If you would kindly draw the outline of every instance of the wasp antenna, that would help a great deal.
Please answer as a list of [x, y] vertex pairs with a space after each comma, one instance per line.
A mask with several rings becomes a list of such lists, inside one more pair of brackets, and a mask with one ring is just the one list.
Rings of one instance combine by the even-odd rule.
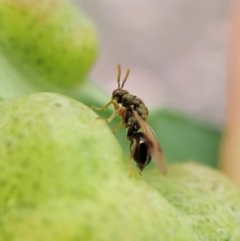
[[130, 71], [130, 69], [128, 68], [124, 79], [122, 83], [121, 90], [123, 88], [126, 81], [129, 75]]
[[118, 63], [117, 67], [118, 71], [117, 81], [118, 83], [118, 88], [120, 88], [120, 84], [121, 72], [121, 67]]

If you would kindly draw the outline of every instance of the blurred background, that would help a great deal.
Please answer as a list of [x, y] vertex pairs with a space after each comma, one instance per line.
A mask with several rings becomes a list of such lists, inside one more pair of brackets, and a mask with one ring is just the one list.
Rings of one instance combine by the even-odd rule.
[[226, 102], [226, 75], [231, 1], [227, 0], [194, 0], [150, 0], [146, 1], [140, 0], [122, 1], [96, 0], [73, 0], [76, 4], [92, 18], [100, 37], [100, 55], [91, 75], [93, 81], [106, 90], [111, 96], [112, 90], [116, 88], [117, 64], [121, 64], [124, 75], [127, 68], [131, 67], [131, 74], [126, 85], [126, 89], [143, 99], [148, 107], [163, 106], [178, 110], [195, 118], [220, 127], [224, 123]]

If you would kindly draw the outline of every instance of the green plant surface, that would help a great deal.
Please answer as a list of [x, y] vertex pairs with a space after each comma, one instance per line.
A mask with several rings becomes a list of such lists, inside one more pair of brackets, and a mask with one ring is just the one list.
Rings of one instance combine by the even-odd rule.
[[[14, 87], [15, 95], [19, 96], [24, 92], [30, 92], [28, 85], [34, 88], [32, 92], [39, 90], [39, 86], [43, 90], [50, 90], [59, 92], [61, 88], [72, 88], [78, 86], [83, 83], [96, 58], [98, 50], [98, 42], [96, 33], [92, 23], [87, 17], [68, 0], [50, 0], [36, 1], [28, 0], [24, 1], [20, 0], [0, 0], [0, 44], [1, 62], [10, 66], [6, 71], [1, 64], [0, 72], [13, 77], [9, 84], [5, 79], [1, 79], [0, 86], [4, 85], [5, 89], [12, 89], [11, 86], [15, 84], [19, 87], [18, 79], [24, 87], [19, 89]], [[9, 99], [14, 97], [14, 93], [5, 92], [1, 87], [1, 96], [5, 99]]]
[[182, 215], [186, 215], [189, 219], [193, 230], [201, 240], [237, 240], [240, 234], [240, 229], [238, 228], [240, 224], [240, 201], [239, 188], [231, 183], [227, 178], [217, 171], [200, 165], [196, 163], [191, 162], [189, 163], [172, 165], [169, 170], [167, 177], [158, 174], [160, 173], [156, 170], [149, 171], [145, 173], [144, 178], [148, 184], [156, 188], [168, 201], [172, 205], [178, 209]]
[[127, 161], [117, 141], [106, 124], [96, 119], [97, 115], [89, 108], [77, 101], [58, 94], [48, 93], [37, 93], [24, 96], [8, 102], [0, 106], [0, 111], [2, 118], [0, 124], [0, 168], [1, 172], [0, 181], [1, 185], [0, 208], [0, 241], [59, 240], [63, 241], [74, 240], [134, 240], [211, 241], [215, 237], [220, 241], [230, 240], [235, 241], [240, 239], [239, 227], [240, 223], [240, 192], [232, 183], [220, 174], [209, 169], [195, 164], [182, 164], [175, 166], [169, 166], [169, 172], [167, 176], [162, 176], [158, 170], [144, 172], [143, 179], [134, 169], [131, 179], [128, 175], [127, 168]]
[[1, 215], [0, 230], [0, 240], [7, 241], [13, 240], [18, 241], [26, 240], [45, 241], [61, 240], [65, 241], [72, 240], [157, 240], [166, 239], [174, 241], [198, 240], [185, 219], [156, 191], [137, 178], [129, 178], [126, 169], [126, 161], [119, 145], [106, 124], [98, 121], [93, 111], [77, 101], [56, 94], [42, 93], [37, 93], [8, 102], [0, 107], [0, 111], [2, 118], [0, 125], [0, 164], [1, 174], [0, 181], [1, 185], [0, 210]]

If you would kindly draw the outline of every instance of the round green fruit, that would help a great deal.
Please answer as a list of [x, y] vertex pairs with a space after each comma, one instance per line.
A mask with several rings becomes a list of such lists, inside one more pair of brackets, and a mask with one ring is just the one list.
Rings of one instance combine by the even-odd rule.
[[170, 204], [174, 207], [184, 216], [188, 219], [192, 229], [199, 238], [201, 240], [214, 241], [212, 240], [223, 241], [228, 240], [235, 241], [240, 240], [240, 193], [239, 188], [218, 171], [217, 171], [192, 162], [184, 164], [177, 164], [171, 166], [167, 177], [163, 177], [155, 170], [146, 172], [144, 178], [148, 184], [156, 188], [166, 199]]
[[96, 115], [93, 111], [77, 101], [56, 94], [38, 93], [17, 99], [0, 106], [0, 111], [2, 118], [0, 124], [0, 180], [1, 188], [0, 205], [1, 209], [0, 240], [8, 241], [12, 240], [19, 241], [36, 241], [103, 240], [108, 241], [117, 240], [163, 240], [176, 241], [197, 240], [187, 221], [156, 191], [142, 181], [134, 178], [129, 178], [126, 169], [126, 162], [121, 149], [111, 131], [102, 120], [96, 119]]
[[77, 101], [57, 94], [43, 93], [37, 93], [7, 102], [0, 106], [1, 119], [0, 124], [0, 183], [1, 187], [0, 204], [0, 241], [67, 241], [71, 240], [78, 241], [86, 240], [93, 241], [151, 240], [188, 241], [214, 240], [223, 241], [240, 239], [239, 230], [240, 196], [239, 191], [234, 185], [221, 175], [206, 168], [191, 164], [172, 166], [168, 175], [163, 176], [158, 172], [144, 171], [144, 179], [138, 175], [129, 178], [126, 168], [126, 160], [114, 136], [104, 121], [100, 120], [92, 110]]
[[15, 67], [20, 73], [29, 79], [28, 81], [38, 81], [63, 87], [74, 87], [82, 83], [93, 64], [96, 58], [98, 50], [98, 42], [96, 33], [90, 20], [81, 12], [68, 0], [44, 0], [40, 1], [24, 0], [1, 0], [0, 5], [0, 27], [1, 31], [0, 40], [0, 51]]

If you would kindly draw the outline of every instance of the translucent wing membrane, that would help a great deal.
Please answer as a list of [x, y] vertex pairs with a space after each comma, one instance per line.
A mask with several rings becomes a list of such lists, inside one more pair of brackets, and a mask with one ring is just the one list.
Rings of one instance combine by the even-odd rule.
[[161, 147], [157, 140], [157, 139], [153, 131], [149, 125], [138, 115], [137, 111], [136, 111], [132, 109], [132, 112], [135, 119], [142, 130], [145, 136], [147, 145], [148, 145], [149, 151], [153, 159], [157, 165], [160, 171], [164, 174], [166, 174], [168, 169], [166, 159]]

